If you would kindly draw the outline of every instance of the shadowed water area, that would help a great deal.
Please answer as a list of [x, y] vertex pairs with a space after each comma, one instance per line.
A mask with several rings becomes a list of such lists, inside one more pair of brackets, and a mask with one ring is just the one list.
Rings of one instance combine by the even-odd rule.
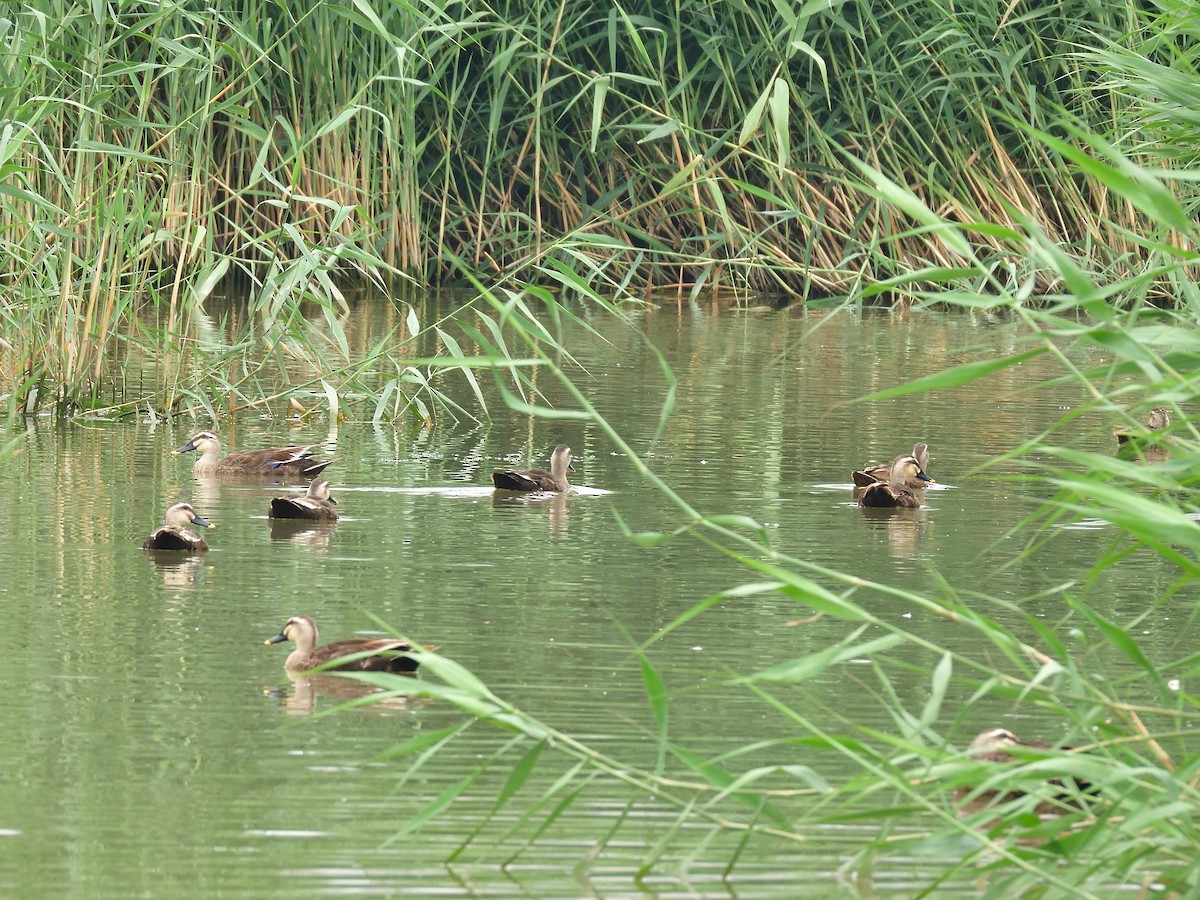
[[[421, 762], [380, 758], [394, 745], [470, 720], [448, 701], [401, 699], [321, 716], [362, 692], [339, 678], [289, 680], [282, 667], [291, 645], [263, 647], [292, 614], [312, 615], [324, 640], [385, 634], [373, 616], [468, 668], [503, 699], [620, 762], [653, 770], [661, 750], [636, 648], [709, 596], [766, 579], [684, 533], [655, 548], [641, 548], [622, 535], [618, 515], [635, 531], [673, 532], [685, 518], [591, 422], [531, 418], [505, 409], [489, 373], [479, 373], [491, 418], [440, 415], [435, 428], [370, 421], [374, 404], [342, 397], [346, 422], [330, 424], [320, 390], [297, 392], [314, 416], [290, 421], [285, 399], [226, 421], [31, 423], [16, 456], [0, 464], [6, 546], [0, 564], [1, 675], [7, 687], [0, 709], [0, 892], [13, 896], [308, 896], [337, 893], [503, 897], [647, 896], [784, 897], [855, 892], [845, 861], [878, 833], [870, 822], [751, 838], [691, 822], [670, 837], [680, 811], [612, 778], [595, 779], [559, 811], [564, 795], [536, 804], [572, 763], [548, 747], [522, 789], [489, 820], [506, 778], [531, 743], [486, 723], [473, 723]], [[1031, 535], [1016, 528], [1051, 494], [1045, 486], [1014, 479], [1015, 464], [976, 468], [1050, 427], [1086, 399], [1077, 385], [1035, 387], [1059, 373], [1048, 356], [956, 390], [858, 405], [852, 399], [963, 362], [1014, 352], [1018, 327], [999, 319], [955, 315], [755, 310], [667, 304], [632, 313], [632, 325], [579, 308], [590, 329], [566, 319], [555, 327], [579, 364], [574, 381], [659, 476], [702, 513], [747, 515], [764, 525], [777, 551], [936, 599], [949, 588], [1011, 600], [1071, 641], [1062, 595], [1039, 596], [1070, 580], [1097, 610], [1123, 621], [1145, 608], [1143, 648], [1163, 660], [1181, 655], [1195, 592], [1169, 593], [1177, 571], [1151, 552], [1135, 552], [1091, 582], [1086, 571], [1121, 535], [1101, 522], [1051, 529], [1047, 546], [1012, 564]], [[646, 656], [667, 687], [670, 742], [704, 759], [764, 741], [765, 746], [721, 763], [735, 774], [757, 766], [806, 766], [834, 785], [859, 774], [841, 755], [784, 739], [811, 737], [734, 679], [841, 642], [853, 629], [773, 590], [726, 596], [651, 645]], [[193, 479], [192, 458], [169, 452], [214, 423], [227, 450], [310, 443], [337, 461], [326, 470], [341, 518], [336, 524], [284, 528], [266, 518], [270, 498], [303, 489], [264, 481]], [[835, 735], [859, 725], [894, 732], [896, 720], [869, 667], [851, 660], [808, 680], [770, 686], [769, 693]], [[908, 451], [920, 439], [932, 449], [926, 509], [861, 512], [851, 498], [850, 470]], [[578, 491], [558, 496], [497, 496], [488, 483], [492, 469], [544, 465], [557, 442], [573, 447]], [[151, 560], [139, 545], [179, 498], [216, 524], [206, 556]], [[1017, 704], [984, 701], [958, 722], [954, 696], [937, 726], [961, 749], [978, 730], [998, 723], [1053, 741], [1053, 724]], [[876, 593], [861, 598], [878, 615], [916, 620], [931, 640], [978, 656], [978, 634], [898, 599]], [[383, 304], [360, 304], [343, 323], [354, 347], [372, 347], [405, 315]], [[910, 890], [940, 860], [876, 857], [873, 893]], [[1113, 423], [1082, 414], [1055, 441], [1111, 453]], [[669, 385], [642, 335], [662, 353], [678, 381], [674, 410], [655, 439]], [[452, 372], [438, 382], [466, 411], [478, 408], [467, 380]], [[895, 688], [906, 708], [919, 711], [930, 688], [924, 674]], [[533, 375], [553, 404], [570, 405], [566, 393], [544, 371]], [[818, 801], [811, 791], [777, 803], [789, 816]], [[441, 796], [446, 808], [415, 831], [401, 831]], [[1121, 663], [1095, 653], [1095, 674], [1116, 677]], [[197, 330], [217, 342], [223, 329], [216, 311]], [[289, 378], [304, 384], [315, 375], [289, 361]], [[665, 771], [697, 780], [670, 758]], [[167, 361], [144, 361], [150, 381]], [[754, 812], [722, 806], [743, 822]], [[976, 890], [967, 878], [944, 889]]]

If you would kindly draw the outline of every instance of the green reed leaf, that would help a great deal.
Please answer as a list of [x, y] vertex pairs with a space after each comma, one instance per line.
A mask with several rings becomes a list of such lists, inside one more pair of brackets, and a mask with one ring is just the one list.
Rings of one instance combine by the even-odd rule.
[[546, 740], [539, 740], [527, 751], [513, 768], [498, 795], [494, 805], [496, 809], [500, 809], [521, 789], [537, 766], [538, 761], [547, 744]]

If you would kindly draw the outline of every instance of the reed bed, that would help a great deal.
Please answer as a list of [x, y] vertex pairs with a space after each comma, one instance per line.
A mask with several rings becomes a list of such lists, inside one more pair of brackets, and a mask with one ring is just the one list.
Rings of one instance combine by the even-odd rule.
[[[607, 295], [622, 287], [765, 290], [803, 297], [848, 296], [884, 284], [888, 299], [908, 299], [908, 286], [995, 279], [1042, 294], [1059, 286], [1057, 267], [1013, 244], [1011, 230], [1032, 231], [1088, 273], [1122, 280], [1155, 272], [1161, 260], [1137, 238], [1152, 223], [1073, 153], [1097, 136], [1128, 157], [1170, 167], [1189, 158], [1185, 112], [1196, 61], [1170, 39], [1196, 30], [1179, 8], [1072, 1], [1031, 11], [987, 0], [951, 9], [922, 0], [802, 6], [689, 0], [669, 8], [647, 4], [451, 3], [435, 8], [364, 4], [203, 4], [193, 0], [96, 6], [32, 0], [2, 13], [0, 147], [3, 362], [10, 409], [51, 397], [63, 412], [88, 406], [106, 352], [111, 359], [133, 308], [162, 303], [171, 329], [231, 271], [249, 276], [268, 325], [302, 302], [341, 303], [334, 273], [384, 282], [403, 272], [424, 284], [460, 279], [462, 269], [517, 285], [563, 269]], [[859, 162], [909, 191], [945, 220], [960, 224], [976, 264], [872, 188]], [[1171, 194], [1190, 204], [1190, 183], [1169, 183]]]
[[[1093, 62], [1077, 49], [1129, 45], [1140, 24], [1135, 8], [1077, 1], [1017, 17], [1005, 2], [980, 2], [953, 12], [930, 2], [848, 3], [789, 12], [770, 2], [730, 5], [701, 0], [666, 9], [652, 5], [456, 3], [423, 15], [412, 9], [249, 3], [232, 10], [191, 2], [124, 5], [104, 18], [70, 4], [31, 4], [11, 19], [5, 120], [14, 124], [9, 155], [24, 189], [2, 210], [18, 244], [35, 237], [39, 218], [80, 236], [101, 233], [115, 173], [145, 187], [140, 203], [155, 219], [134, 244], [161, 269], [227, 257], [243, 265], [353, 244], [369, 256], [340, 262], [369, 266], [382, 259], [429, 282], [455, 275], [446, 251], [482, 272], [509, 277], [571, 235], [604, 239], [592, 252], [636, 266], [643, 281], [657, 285], [718, 279], [796, 293], [831, 292], [948, 257], [939, 241], [906, 232], [907, 218], [865, 193], [849, 156], [866, 160], [955, 221], [1034, 221], [1055, 243], [1113, 250], [1109, 265], [1137, 249], [1121, 232], [1139, 219], [1020, 126], [1048, 127], [1069, 114], [1100, 135], [1114, 135], [1128, 92], [1097, 87]], [[78, 223], [55, 221], [55, 210], [78, 218]]]
[[[990, 0], [952, 9], [925, 0], [803, 6], [690, 0], [674, 7], [455, 3], [436, 8], [362, 4], [202, 4], [193, 0], [94, 6], [35, 0], [1, 14], [0, 255], [5, 260], [0, 353], [11, 411], [52, 403], [64, 414], [94, 406], [105, 359], [113, 359], [133, 311], [150, 301], [167, 311], [167, 331], [186, 332], [188, 311], [232, 273], [251, 278], [254, 305], [269, 328], [311, 300], [330, 309], [343, 303], [336, 275], [383, 283], [405, 275], [422, 284], [460, 280], [463, 270], [508, 284], [578, 281], [607, 295], [629, 288], [766, 290], [796, 296], [907, 299], [912, 288], [993, 281], [1043, 294], [1061, 284], [1056, 265], [1021, 245], [1028, 233], [1091, 274], [1143, 283], [1131, 299], [1175, 295], [1152, 276], [1163, 260], [1138, 237], [1153, 224], [1075, 154], [1094, 136], [1129, 158], [1169, 168], [1188, 159], [1185, 112], [1196, 61], [1170, 40], [1196, 30], [1180, 10], [1074, 1], [1030, 12]], [[873, 188], [861, 163], [961, 228], [970, 258]], [[1193, 190], [1182, 180], [1165, 186], [1187, 204]]]

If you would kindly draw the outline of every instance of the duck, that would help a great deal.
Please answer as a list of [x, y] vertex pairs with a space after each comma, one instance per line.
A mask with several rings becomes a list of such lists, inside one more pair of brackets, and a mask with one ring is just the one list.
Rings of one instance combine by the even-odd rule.
[[518, 491], [538, 491], [567, 492], [571, 487], [566, 476], [566, 472], [574, 472], [570, 447], [564, 443], [560, 443], [554, 449], [551, 455], [551, 471], [535, 468], [523, 470], [506, 470], [493, 472], [492, 479], [494, 486], [499, 489]]
[[[319, 667], [343, 671], [380, 671], [405, 674], [414, 672], [420, 663], [406, 654], [415, 648], [409, 643], [399, 639], [374, 639], [354, 638], [337, 641], [318, 647], [318, 631], [314, 620], [306, 615], [294, 615], [288, 619], [280, 633], [264, 641], [266, 646], [291, 640], [297, 644], [283, 665], [287, 673], [303, 672]], [[367, 652], [373, 654], [336, 665], [326, 665], [343, 657]]]
[[331, 496], [329, 483], [325, 478], [318, 477], [311, 480], [306, 495], [299, 497], [284, 496], [273, 498], [270, 505], [269, 517], [276, 518], [337, 521], [338, 515], [333, 506], [338, 502]]
[[[1004, 727], [993, 727], [985, 730], [976, 735], [968, 747], [967, 754], [971, 759], [999, 763], [1011, 763], [1018, 760], [1008, 750], [1014, 747], [1025, 747], [1033, 749], [1052, 749], [1052, 745], [1046, 742], [1023, 740]], [[1024, 791], [984, 791], [978, 794], [972, 786], [962, 786], [956, 790], [956, 801], [961, 805], [967, 802], [962, 813], [966, 814], [997, 803], [1011, 802], [1025, 796]], [[1041, 815], [1063, 811], [1065, 803], [1072, 795], [1064, 792], [1053, 799], [1044, 800], [1037, 805], [1035, 811]], [[1077, 777], [1072, 779], [1077, 789], [1086, 793], [1095, 793], [1092, 783]], [[1063, 782], [1057, 779], [1051, 779], [1048, 783], [1063, 789]], [[1071, 747], [1060, 747], [1061, 751], [1071, 751]]]
[[1124, 429], [1114, 432], [1119, 446], [1144, 441], [1151, 437], [1147, 432], [1157, 431], [1168, 428], [1170, 424], [1170, 418], [1166, 409], [1162, 407], [1155, 407], [1150, 412], [1145, 429]]
[[[880, 464], [852, 472], [852, 481], [856, 487], [866, 487], [878, 482], [888, 483], [890, 475], [890, 465]], [[929, 463], [928, 445], [924, 442], [918, 442], [913, 445], [912, 455], [917, 461], [922, 471], [927, 470]], [[919, 490], [925, 488], [925, 482], [914, 478], [905, 485], [911, 490]]]
[[197, 433], [185, 444], [172, 451], [172, 455], [180, 455], [187, 452], [199, 451], [200, 455], [193, 465], [193, 475], [260, 475], [282, 477], [312, 478], [333, 462], [314, 459], [312, 453], [313, 445], [238, 451], [221, 458], [221, 443], [215, 432], [205, 430]]
[[177, 502], [168, 507], [164, 515], [163, 525], [153, 532], [143, 543], [143, 550], [163, 550], [196, 553], [209, 551], [209, 546], [203, 537], [187, 529], [189, 525], [209, 529], [216, 528], [215, 524], [198, 515], [192, 505], [187, 502]]
[[876, 482], [864, 488], [859, 496], [858, 501], [860, 507], [883, 508], [918, 508], [922, 506], [923, 491], [914, 491], [907, 486], [910, 481], [916, 480], [923, 483], [933, 483], [933, 479], [926, 474], [916, 458], [911, 455], [900, 455], [892, 462], [888, 483]]
[[1038, 749], [1048, 749], [1050, 745], [1044, 742], [1022, 741], [1011, 731], [1002, 727], [993, 727], [985, 730], [976, 735], [968, 746], [967, 754], [970, 758], [996, 762], [1011, 762], [1014, 758], [1006, 749], [1017, 746], [1025, 746]]

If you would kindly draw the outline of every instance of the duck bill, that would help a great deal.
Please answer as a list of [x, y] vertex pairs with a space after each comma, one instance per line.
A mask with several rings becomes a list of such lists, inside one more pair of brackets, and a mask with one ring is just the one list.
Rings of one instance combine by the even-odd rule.
[[917, 473], [916, 477], [921, 480], [925, 481], [929, 483], [936, 483], [935, 480], [922, 471]]
[[208, 529], [215, 529], [216, 525], [203, 517], [197, 516], [192, 520], [192, 525]]
[[188, 442], [175, 450], [171, 451], [171, 455], [179, 455], [188, 452], [194, 451], [196, 448], [193, 440], [189, 440]]
[[571, 462], [568, 462], [567, 471], [573, 473], [577, 471]]
[[282, 632], [264, 641], [264, 645], [267, 646], [287, 641], [288, 639], [285, 634]]

